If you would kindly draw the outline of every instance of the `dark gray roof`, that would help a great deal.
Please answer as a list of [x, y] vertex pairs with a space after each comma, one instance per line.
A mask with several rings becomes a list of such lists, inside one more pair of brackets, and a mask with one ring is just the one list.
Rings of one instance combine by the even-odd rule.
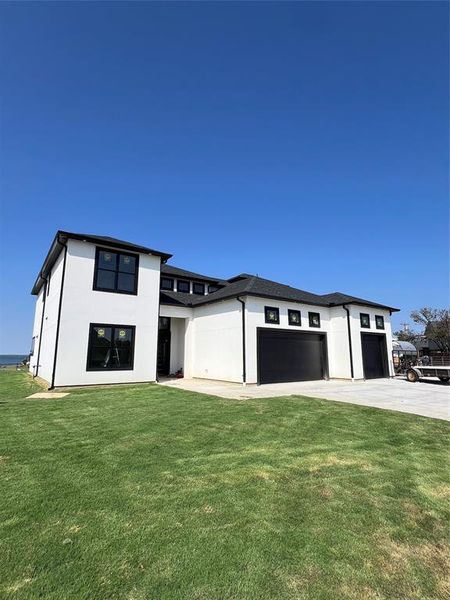
[[327, 294], [320, 296], [328, 302], [330, 306], [337, 306], [349, 303], [358, 304], [366, 306], [388, 309], [394, 312], [398, 312], [400, 309], [392, 307], [377, 303], [357, 297], [341, 293], [342, 292], [332, 292], [334, 293]]
[[166, 276], [177, 277], [188, 279], [208, 282], [215, 283], [226, 284], [226, 281], [216, 277], [212, 277], [204, 275], [187, 270], [168, 264], [163, 264], [161, 267], [161, 273]]
[[319, 295], [308, 292], [253, 275], [243, 274], [237, 278], [230, 278], [231, 283], [227, 283], [224, 287], [213, 293], [204, 296], [163, 291], [161, 295], [161, 304], [178, 304], [186, 306], [197, 306], [246, 295], [266, 298], [273, 300], [281, 300], [325, 307], [336, 306], [348, 303], [354, 303], [397, 311], [398, 309], [336, 292], [332, 294]]
[[129, 242], [106, 236], [102, 236], [90, 234], [76, 233], [58, 230], [42, 266], [31, 292], [33, 295], [37, 295], [44, 283], [46, 278], [53, 267], [63, 247], [63, 244], [69, 239], [73, 239], [91, 242], [95, 244], [99, 244], [103, 246], [136, 252], [160, 256], [162, 261], [168, 260], [173, 255], [143, 246], [134, 244]]

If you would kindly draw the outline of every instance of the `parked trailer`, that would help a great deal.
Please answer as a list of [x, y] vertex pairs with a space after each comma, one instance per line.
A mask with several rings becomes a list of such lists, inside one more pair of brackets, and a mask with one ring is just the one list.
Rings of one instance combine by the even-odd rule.
[[420, 378], [425, 377], [437, 377], [441, 381], [447, 383], [450, 379], [450, 366], [415, 366], [409, 368], [406, 373], [406, 377], [408, 381], [413, 382], [417, 382]]

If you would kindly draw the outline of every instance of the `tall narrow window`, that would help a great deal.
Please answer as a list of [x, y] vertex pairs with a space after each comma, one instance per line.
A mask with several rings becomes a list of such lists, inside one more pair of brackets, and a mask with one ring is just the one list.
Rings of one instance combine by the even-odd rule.
[[87, 366], [87, 371], [128, 370], [133, 370], [135, 327], [127, 325], [91, 324], [90, 327]]
[[130, 294], [137, 295], [138, 256], [117, 252], [112, 252], [108, 250], [97, 248], [94, 282], [94, 290]]
[[370, 315], [365, 313], [360, 313], [360, 326], [363, 328], [370, 328]]
[[378, 316], [375, 316], [376, 325], [376, 329], [383, 329], [385, 328], [384, 323], [384, 317], [380, 315], [376, 315]]
[[320, 328], [320, 313], [310, 312], [308, 313], [309, 319], [309, 326], [312, 327]]

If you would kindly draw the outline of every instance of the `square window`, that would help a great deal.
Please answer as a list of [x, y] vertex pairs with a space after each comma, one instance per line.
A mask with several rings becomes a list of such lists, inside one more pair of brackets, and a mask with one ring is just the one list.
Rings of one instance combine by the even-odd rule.
[[164, 290], [173, 291], [174, 287], [174, 279], [170, 278], [162, 277], [161, 280], [161, 284], [160, 286], [162, 290]]
[[220, 289], [219, 286], [215, 285], [209, 285], [208, 288], [208, 293], [213, 293], [219, 290]]
[[193, 282], [193, 293], [199, 295], [204, 295], [205, 293], [205, 285], [202, 283]]
[[379, 315], [377, 315], [376, 317], [375, 315], [376, 327], [378, 329], [383, 329], [385, 328], [384, 323], [384, 317]]
[[87, 370], [96, 370], [100, 371], [109, 370], [133, 370], [133, 365], [135, 326], [108, 325], [104, 325], [90, 324], [87, 366]]
[[308, 313], [309, 319], [309, 326], [319, 328], [320, 326], [320, 313], [310, 312]]
[[178, 292], [189, 293], [190, 291], [190, 282], [185, 280], [177, 280], [177, 290]]
[[370, 318], [369, 314], [361, 313], [360, 314], [360, 326], [363, 328], [370, 328]]
[[124, 253], [114, 252], [104, 249], [97, 248], [93, 290], [130, 294], [137, 295], [137, 288], [138, 266], [139, 259], [138, 255], [133, 255]]
[[279, 309], [275, 307], [268, 307], [266, 306], [264, 310], [265, 310], [265, 322], [268, 323], [279, 324]]
[[301, 324], [301, 315], [300, 311], [296, 310], [288, 310], [288, 319], [289, 325], [300, 326]]

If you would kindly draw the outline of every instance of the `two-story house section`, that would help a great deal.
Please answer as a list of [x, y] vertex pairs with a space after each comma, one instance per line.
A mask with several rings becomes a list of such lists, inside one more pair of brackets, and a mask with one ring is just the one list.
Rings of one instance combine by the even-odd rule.
[[393, 376], [391, 314], [399, 309], [338, 292], [319, 295], [245, 273], [226, 279], [200, 274], [168, 264], [171, 254], [108, 237], [58, 231], [32, 290], [37, 297], [30, 372], [48, 382], [49, 387], [158, 381], [159, 377], [181, 372], [188, 378], [201, 378], [255, 384], [335, 378], [364, 379]]

